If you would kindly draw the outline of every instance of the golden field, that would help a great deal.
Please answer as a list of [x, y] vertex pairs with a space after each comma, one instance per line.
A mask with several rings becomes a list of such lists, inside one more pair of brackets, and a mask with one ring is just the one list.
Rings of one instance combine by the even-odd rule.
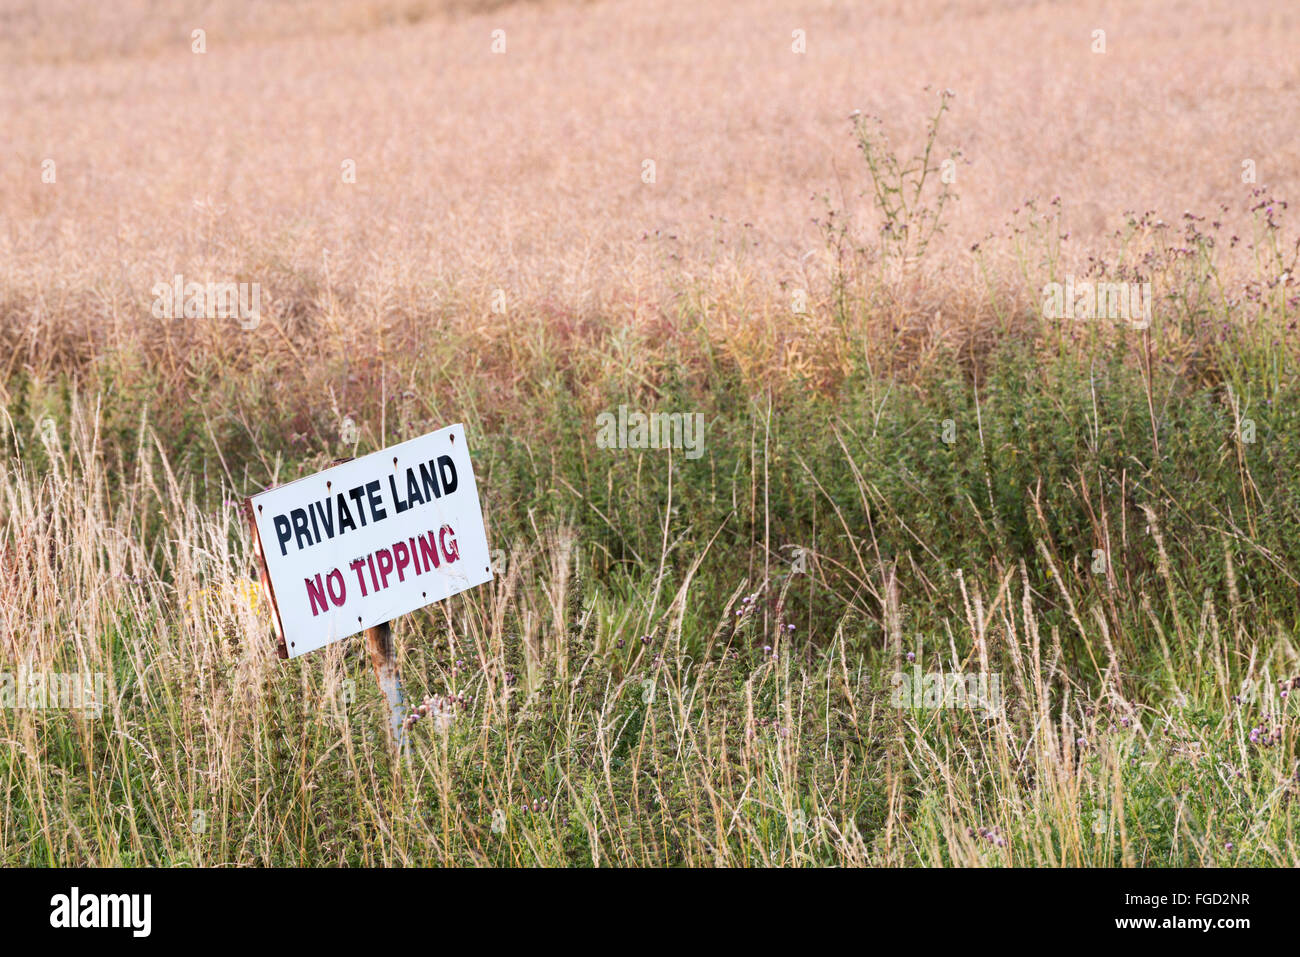
[[[933, 257], [940, 284], [968, 285], [976, 273], [968, 249], [991, 233], [1002, 234], [1023, 200], [1062, 197], [1067, 262], [1103, 251], [1126, 210], [1213, 213], [1221, 202], [1240, 212], [1242, 160], [1255, 161], [1259, 183], [1286, 188], [1300, 173], [1300, 139], [1290, 109], [1300, 88], [1300, 11], [1286, 2], [985, 3], [565, 2], [528, 3], [118, 4], [7, 2], [0, 6], [0, 90], [4, 148], [0, 156], [0, 293], [11, 343], [71, 335], [128, 337], [147, 316], [152, 285], [175, 275], [261, 280], [286, 315], [322, 304], [300, 302], [307, 290], [352, 292], [368, 305], [347, 321], [362, 324], [393, 310], [442, 313], [439, 303], [455, 297], [458, 313], [488, 316], [491, 291], [502, 288], [516, 314], [540, 307], [637, 318], [697, 284], [744, 292], [747, 303], [781, 299], [781, 282], [805, 285], [827, 256], [813, 219], [826, 211], [821, 195], [870, 217], [848, 119], [852, 109], [880, 116], [902, 152], [917, 146], [939, 89], [955, 92], [940, 145], [962, 150], [946, 232]], [[191, 53], [191, 30], [206, 29], [207, 53]], [[1105, 29], [1106, 52], [1092, 53], [1094, 29]], [[792, 53], [794, 30], [806, 31], [806, 53]], [[505, 53], [492, 53], [493, 30], [505, 30]], [[56, 162], [56, 183], [41, 182], [46, 159]], [[356, 183], [342, 181], [346, 160], [355, 161]], [[655, 162], [655, 183], [641, 179], [646, 159]]]

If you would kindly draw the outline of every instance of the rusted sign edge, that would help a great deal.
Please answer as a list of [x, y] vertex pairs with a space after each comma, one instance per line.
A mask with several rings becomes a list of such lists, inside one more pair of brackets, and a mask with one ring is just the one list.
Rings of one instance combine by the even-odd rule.
[[287, 645], [278, 605], [265, 560], [259, 531], [255, 518], [251, 497], [244, 499], [244, 507], [251, 531], [253, 548], [258, 563], [259, 577], [263, 589], [268, 597], [273, 614], [273, 621], [277, 642], [277, 654], [280, 659], [288, 659]]

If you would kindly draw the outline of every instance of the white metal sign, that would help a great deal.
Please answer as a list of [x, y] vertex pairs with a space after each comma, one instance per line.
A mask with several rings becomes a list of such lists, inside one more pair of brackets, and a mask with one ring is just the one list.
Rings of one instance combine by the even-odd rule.
[[295, 657], [491, 580], [492, 572], [483, 518], [462, 424], [457, 424], [261, 493], [248, 500], [286, 654]]

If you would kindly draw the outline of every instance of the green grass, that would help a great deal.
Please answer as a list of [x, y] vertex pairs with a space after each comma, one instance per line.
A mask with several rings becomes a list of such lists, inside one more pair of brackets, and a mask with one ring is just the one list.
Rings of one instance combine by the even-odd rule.
[[[682, 363], [652, 387], [607, 363], [596, 389], [567, 375], [554, 349], [507, 406], [463, 401], [474, 380], [437, 374], [438, 357], [412, 358], [397, 376], [411, 393], [365, 415], [359, 452], [464, 418], [494, 544], [506, 557], [497, 582], [395, 623], [408, 695], [467, 695], [448, 731], [417, 722], [408, 757], [394, 757], [360, 638], [288, 663], [272, 659], [266, 615], [230, 587], [251, 571], [242, 525], [228, 502], [270, 481], [322, 467], [339, 454], [323, 399], [307, 397], [302, 428], [242, 435], [235, 417], [213, 420], [232, 383], [204, 379], [189, 407], [140, 413], [113, 357], [100, 364], [97, 441], [85, 385], [11, 388], [11, 469], [5, 477], [6, 550], [31, 566], [30, 590], [8, 603], [4, 671], [29, 657], [50, 671], [107, 671], [114, 701], [98, 719], [58, 711], [0, 710], [1, 863], [200, 864], [1177, 865], [1296, 864], [1291, 799], [1299, 787], [1291, 711], [1277, 684], [1296, 675], [1297, 494], [1289, 478], [1300, 433], [1293, 379], [1248, 384], [1255, 442], [1239, 441], [1225, 388], [1158, 365], [1148, 382], [1124, 343], [1084, 361], [1040, 335], [1008, 338], [970, 364], [959, 356], [890, 381], [857, 367], [832, 391], [793, 386], [753, 396], [738, 370]], [[625, 403], [647, 410], [704, 412], [705, 455], [596, 448], [593, 410]], [[911, 651], [922, 670], [1000, 675], [1004, 712], [896, 707], [889, 682]], [[1282, 730], [1280, 744], [1252, 745], [1249, 731], [1266, 712]], [[48, 414], [58, 423], [58, 444], [44, 444], [29, 423]], [[238, 387], [259, 398], [267, 385], [253, 375]]]

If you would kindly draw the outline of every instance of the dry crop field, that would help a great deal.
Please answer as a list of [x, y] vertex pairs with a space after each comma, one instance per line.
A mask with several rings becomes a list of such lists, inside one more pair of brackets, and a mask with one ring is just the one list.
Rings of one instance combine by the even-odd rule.
[[[1297, 230], [1288, 203], [1300, 181], [1300, 9], [1285, 0], [683, 2], [679, 0], [0, 1], [0, 795], [0, 865], [1296, 866], [1300, 544]], [[399, 664], [412, 704], [408, 750], [394, 750], [360, 638], [281, 662], [240, 505], [247, 495], [456, 422], [464, 422], [494, 556], [495, 580], [393, 622]], [[623, 426], [628, 410], [700, 426], [660, 442]], [[239, 309], [214, 308], [212, 285], [235, 284]]]

